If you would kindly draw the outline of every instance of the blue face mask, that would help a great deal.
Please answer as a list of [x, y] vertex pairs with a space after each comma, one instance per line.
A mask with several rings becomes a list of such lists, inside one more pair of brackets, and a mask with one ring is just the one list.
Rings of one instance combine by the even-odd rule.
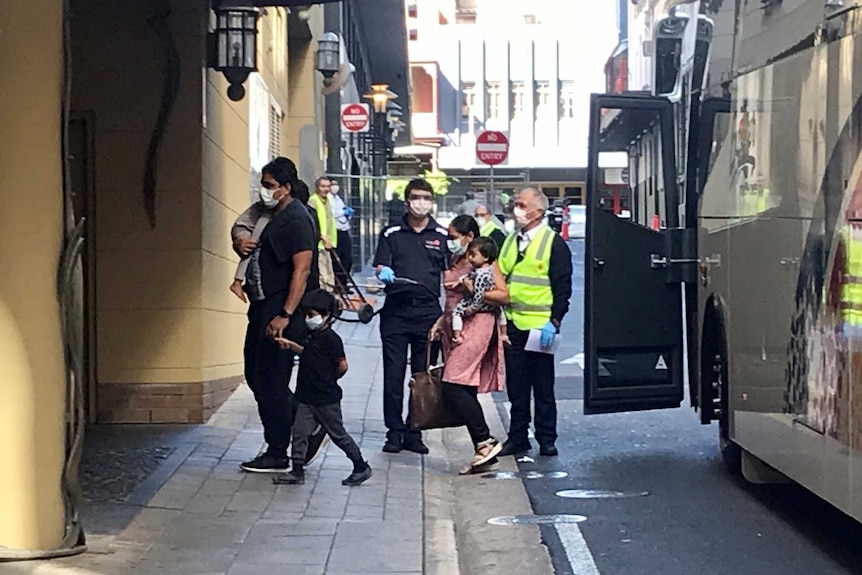
[[454, 255], [463, 255], [466, 251], [466, 246], [463, 245], [460, 240], [447, 239], [447, 244], [449, 251]]

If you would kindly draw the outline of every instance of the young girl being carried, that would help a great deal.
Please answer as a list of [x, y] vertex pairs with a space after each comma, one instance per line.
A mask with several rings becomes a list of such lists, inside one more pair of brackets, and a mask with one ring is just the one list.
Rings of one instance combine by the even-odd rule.
[[452, 312], [452, 326], [453, 332], [452, 343], [456, 345], [462, 343], [461, 335], [465, 319], [479, 312], [490, 312], [496, 314], [500, 340], [508, 342], [506, 327], [506, 318], [500, 307], [485, 303], [485, 293], [495, 288], [494, 264], [498, 255], [498, 247], [492, 239], [485, 237], [479, 237], [472, 240], [467, 248], [466, 257], [473, 269], [460, 280], [469, 293], [455, 307]]

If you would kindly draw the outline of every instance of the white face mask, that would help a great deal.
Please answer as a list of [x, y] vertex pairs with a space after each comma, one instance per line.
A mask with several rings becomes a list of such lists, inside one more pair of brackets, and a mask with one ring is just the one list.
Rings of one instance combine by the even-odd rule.
[[340, 190], [340, 188], [338, 185], [332, 184], [330, 188], [330, 193], [334, 194], [338, 194]]
[[433, 204], [431, 200], [419, 199], [414, 199], [409, 201], [408, 207], [412, 215], [419, 217], [423, 217], [429, 214], [432, 210]]
[[483, 217], [477, 217], [475, 218], [480, 228], [487, 224], [489, 222], [489, 218], [487, 217], [481, 216]]
[[466, 246], [463, 245], [460, 240], [447, 239], [447, 243], [449, 251], [454, 255], [463, 255], [466, 251]]
[[515, 218], [515, 222], [518, 227], [523, 227], [530, 223], [531, 220], [527, 217], [527, 213], [525, 209], [518, 207], [514, 207], [513, 214]]
[[319, 315], [315, 315], [306, 318], [306, 323], [309, 329], [313, 331], [319, 330], [325, 323], [325, 319]]
[[260, 187], [259, 194], [260, 199], [268, 208], [272, 208], [278, 206], [279, 200], [274, 198], [274, 190], [271, 190], [264, 187]]

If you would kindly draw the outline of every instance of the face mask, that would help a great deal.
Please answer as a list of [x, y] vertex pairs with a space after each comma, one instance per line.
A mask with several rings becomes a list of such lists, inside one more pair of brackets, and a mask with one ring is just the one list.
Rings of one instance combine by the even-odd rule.
[[331, 193], [334, 194], [338, 194], [340, 189], [341, 188], [337, 185], [331, 185], [330, 190]]
[[447, 239], [448, 248], [451, 253], [455, 255], [463, 255], [466, 251], [466, 246], [463, 245], [460, 240]]
[[515, 218], [515, 222], [517, 226], [521, 227], [525, 226], [530, 223], [531, 220], [527, 217], [527, 213], [525, 209], [518, 207], [514, 207], [513, 214]]
[[314, 315], [316, 316], [311, 316], [306, 318], [306, 324], [310, 330], [315, 331], [321, 328], [326, 323], [323, 317], [319, 315]]
[[271, 190], [264, 187], [260, 187], [259, 194], [260, 199], [267, 207], [272, 208], [277, 206], [280, 201], [274, 198], [274, 190]]
[[433, 204], [430, 200], [415, 199], [409, 201], [409, 209], [412, 215], [419, 217], [423, 217], [429, 214], [432, 210]]
[[477, 217], [476, 220], [480, 228], [487, 224], [489, 222], [489, 218], [487, 217]]

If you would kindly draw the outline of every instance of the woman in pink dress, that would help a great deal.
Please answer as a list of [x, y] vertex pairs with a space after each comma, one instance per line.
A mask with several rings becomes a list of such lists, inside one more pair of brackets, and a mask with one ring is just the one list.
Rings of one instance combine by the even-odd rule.
[[[450, 269], [444, 273], [446, 304], [444, 313], [431, 329], [431, 338], [440, 339], [445, 363], [443, 378], [443, 398], [447, 408], [457, 411], [465, 423], [476, 450], [469, 464], [461, 470], [462, 474], [472, 473], [476, 468], [493, 461], [503, 445], [491, 435], [477, 394], [504, 390], [504, 357], [503, 342], [498, 332], [498, 314], [493, 312], [480, 312], [465, 317], [461, 334], [461, 343], [456, 345], [452, 342], [452, 311], [468, 292], [463, 280], [472, 268], [465, 255], [467, 245], [480, 235], [478, 224], [471, 215], [458, 215], [449, 226], [449, 249], [453, 256]], [[485, 295], [495, 292], [494, 301], [508, 301], [508, 292], [504, 278], [494, 263], [495, 287]]]

